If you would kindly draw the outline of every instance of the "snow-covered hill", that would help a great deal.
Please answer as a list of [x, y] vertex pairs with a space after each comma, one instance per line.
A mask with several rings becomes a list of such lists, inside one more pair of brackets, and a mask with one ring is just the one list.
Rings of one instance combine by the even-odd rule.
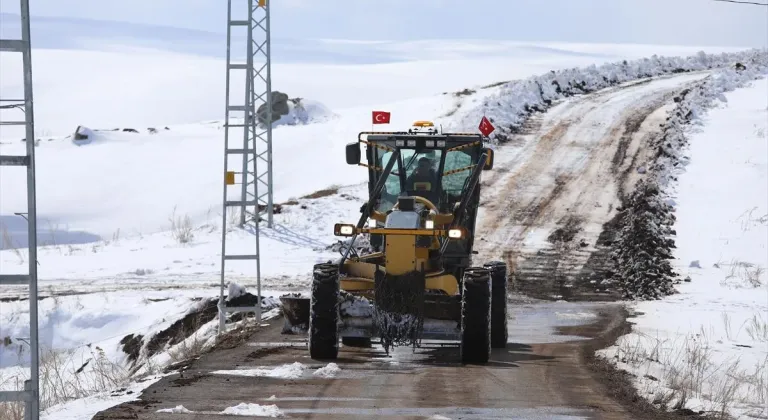
[[[219, 206], [223, 134], [219, 128], [223, 105], [223, 71], [217, 59], [152, 51], [126, 53], [87, 51], [35, 50], [34, 59], [36, 129], [38, 133], [38, 214], [44, 243], [69, 244], [110, 238], [119, 231], [121, 236], [154, 233], [168, 228], [168, 218], [174, 208], [200, 224]], [[487, 95], [501, 96], [501, 103], [521, 107], [525, 104], [508, 98], [531, 97], [534, 105], [559, 96], [553, 91], [537, 99], [527, 83], [482, 89], [496, 83], [573, 66], [602, 63], [620, 53], [615, 46], [562, 45], [543, 54], [496, 55], [482, 60], [468, 59], [479, 46], [469, 42], [456, 54], [456, 42], [432, 43], [425, 49], [453, 51], [453, 59], [413, 61], [375, 65], [274, 64], [274, 88], [322, 105], [320, 109], [307, 108], [304, 115], [322, 116], [311, 124], [277, 128], [274, 135], [275, 200], [281, 202], [337, 184], [344, 185], [360, 171], [330, 162], [342, 162], [343, 145], [363, 130], [370, 129], [370, 110], [377, 108], [393, 110], [392, 127], [403, 127], [420, 118], [439, 119], [447, 128], [459, 124], [461, 129], [473, 129], [483, 107], [474, 106]], [[1, 183], [0, 217], [19, 247], [25, 226], [13, 213], [25, 211], [22, 172], [4, 168]], [[60, 138], [72, 133], [79, 124], [95, 129], [132, 128], [140, 133], [100, 132], [96, 147], [78, 148]], [[4, 95], [13, 95], [21, 89], [19, 63], [5, 53], [0, 83]], [[23, 153], [22, 132], [6, 127], [0, 133], [0, 152], [7, 154]], [[496, 108], [490, 111], [499, 115], [500, 131], [521, 117], [519, 109]], [[618, 71], [621, 80], [628, 80], [651, 68], [658, 75], [660, 68], [651, 62]], [[621, 52], [621, 58], [630, 58], [654, 52], [650, 47], [628, 47]], [[407, 51], [427, 47], [417, 43], [388, 44], [389, 48]], [[476, 94], [456, 97], [440, 93], [461, 91], [467, 88], [480, 91]], [[505, 52], [503, 43], [485, 45], [493, 52]], [[307, 168], [322, 172], [324, 176], [306, 176]], [[581, 49], [590, 51], [591, 56], [565, 53]], [[592, 89], [607, 85], [599, 80], [588, 87]], [[614, 70], [604, 68], [592, 70], [591, 77], [600, 72]], [[703, 63], [694, 59], [692, 64], [704, 69]], [[148, 134], [149, 127], [158, 129], [157, 134]]]
[[[364, 105], [371, 106], [518, 79], [559, 69], [645, 57], [657, 54], [666, 56], [691, 55], [701, 50], [713, 53], [738, 49], [709, 47], [600, 44], [534, 43], [486, 40], [431, 40], [407, 42], [380, 41], [360, 42], [344, 40], [289, 40], [284, 47], [274, 45], [273, 89], [318, 101], [335, 110]], [[142, 32], [131, 29], [132, 36], [113, 41], [107, 36], [99, 39], [97, 30], [89, 33], [88, 43], [99, 43], [99, 48], [53, 49], [42, 42], [34, 44], [33, 75], [35, 83], [36, 127], [41, 136], [69, 134], [79, 124], [100, 128], [164, 126], [219, 119], [223, 117], [225, 72], [221, 58], [167, 48], [160, 33], [156, 43], [131, 43]], [[20, 56], [11, 54], [1, 54], [0, 86], [4, 96], [19, 95], [22, 88]], [[23, 138], [23, 131], [6, 126], [0, 133], [0, 141]], [[357, 60], [379, 54], [381, 59], [361, 64]], [[291, 59], [280, 58], [278, 51], [296, 51]], [[234, 79], [232, 92], [238, 92], [243, 82]], [[346, 60], [338, 59], [339, 55], [351, 57]], [[224, 43], [218, 46], [224, 52]]]

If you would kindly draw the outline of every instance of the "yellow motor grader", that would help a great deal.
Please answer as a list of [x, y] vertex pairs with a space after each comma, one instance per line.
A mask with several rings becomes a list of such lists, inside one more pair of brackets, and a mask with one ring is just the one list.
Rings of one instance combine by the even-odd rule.
[[[357, 142], [346, 145], [346, 163], [368, 168], [369, 199], [361, 208], [361, 217], [356, 224], [335, 224], [334, 234], [349, 241], [339, 261], [314, 265], [311, 298], [282, 298], [286, 323], [305, 326], [308, 330], [309, 352], [313, 359], [337, 359], [340, 339], [344, 345], [370, 345], [371, 338], [378, 337], [387, 353], [392, 346], [409, 344], [415, 346], [423, 339], [460, 341], [461, 360], [465, 363], [484, 363], [488, 361], [492, 347], [505, 347], [507, 342], [506, 265], [501, 262], [490, 262], [481, 266], [472, 266], [473, 246], [482, 172], [493, 168], [493, 150], [484, 146], [484, 136], [479, 134], [438, 132], [430, 121], [418, 121], [406, 132], [361, 132]], [[360, 251], [354, 244], [362, 237], [368, 240], [368, 250]], [[365, 163], [361, 148], [365, 145]]]

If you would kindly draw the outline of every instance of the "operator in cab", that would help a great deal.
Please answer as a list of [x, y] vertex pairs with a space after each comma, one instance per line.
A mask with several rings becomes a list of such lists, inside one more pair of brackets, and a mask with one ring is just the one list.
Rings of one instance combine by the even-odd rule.
[[438, 176], [434, 166], [435, 162], [427, 156], [419, 158], [417, 167], [411, 175], [406, 180], [406, 190], [416, 195], [418, 195], [433, 201], [437, 188]]

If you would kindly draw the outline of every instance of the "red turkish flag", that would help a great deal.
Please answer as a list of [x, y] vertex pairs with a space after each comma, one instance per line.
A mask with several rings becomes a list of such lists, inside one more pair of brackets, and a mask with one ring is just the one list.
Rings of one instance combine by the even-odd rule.
[[482, 134], [487, 137], [490, 134], [495, 130], [495, 128], [489, 120], [484, 116], [483, 117], [479, 125], [479, 129]]
[[389, 124], [390, 122], [390, 116], [391, 116], [390, 112], [380, 111], [373, 111], [372, 116], [372, 123], [375, 124]]

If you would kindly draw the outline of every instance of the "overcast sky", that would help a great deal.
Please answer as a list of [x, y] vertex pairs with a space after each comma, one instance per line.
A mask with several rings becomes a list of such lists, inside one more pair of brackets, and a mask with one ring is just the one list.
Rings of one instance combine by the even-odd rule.
[[[768, 7], [701, 0], [322, 0], [275, 0], [271, 10], [273, 36], [283, 38], [332, 38], [406, 40], [430, 38], [497, 39], [529, 41], [547, 41], [672, 44], [734, 46], [768, 46]], [[226, 0], [31, 0], [31, 15], [76, 17], [156, 24], [218, 32], [225, 31]], [[0, 0], [0, 12], [13, 13], [18, 11], [18, 0]]]

